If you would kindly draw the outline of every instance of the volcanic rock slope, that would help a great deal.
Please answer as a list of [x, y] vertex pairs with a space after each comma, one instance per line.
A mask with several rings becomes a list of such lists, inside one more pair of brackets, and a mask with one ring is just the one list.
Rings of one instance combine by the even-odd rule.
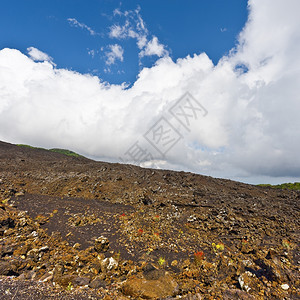
[[97, 162], [81, 157], [72, 157], [40, 149], [33, 149], [0, 142], [0, 299], [9, 299], [196, 299], [299, 299], [299, 192], [259, 187], [222, 179], [217, 179], [190, 173], [148, 169], [127, 165]]

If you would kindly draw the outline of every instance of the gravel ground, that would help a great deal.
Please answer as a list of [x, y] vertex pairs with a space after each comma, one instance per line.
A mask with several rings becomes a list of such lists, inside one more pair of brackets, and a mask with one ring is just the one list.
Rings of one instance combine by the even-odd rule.
[[19, 280], [16, 278], [8, 277], [4, 276], [0, 276], [0, 300], [41, 300], [45, 299], [66, 300], [102, 299], [103, 299], [103, 295], [98, 294], [94, 291], [89, 289], [83, 290], [75, 289], [72, 293], [62, 289], [63, 288], [56, 287], [51, 284], [44, 283], [36, 281], [31, 281]]

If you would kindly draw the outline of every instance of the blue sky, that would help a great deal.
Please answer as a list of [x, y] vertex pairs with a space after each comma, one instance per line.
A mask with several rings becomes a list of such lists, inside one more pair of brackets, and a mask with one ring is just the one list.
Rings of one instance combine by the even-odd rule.
[[[128, 1], [92, 0], [88, 1], [76, 0], [47, 0], [43, 1], [35, 0], [3, 0], [1, 4], [0, 21], [0, 48], [8, 47], [18, 49], [26, 54], [28, 47], [34, 47], [45, 52], [52, 57], [57, 67], [70, 69], [83, 73], [92, 73], [111, 83], [133, 83], [142, 67], [150, 67], [157, 59], [158, 55], [149, 55], [139, 59], [139, 50], [136, 44], [136, 39], [127, 37], [122, 39], [110, 38], [109, 33], [112, 25], [124, 25], [127, 18], [123, 15], [113, 14], [117, 8], [123, 13], [127, 11], [134, 11], [140, 7], [139, 13], [134, 15], [130, 22], [133, 27], [138, 17], [141, 17], [146, 27], [148, 38], [155, 36], [174, 60], [181, 57], [205, 52], [215, 63], [237, 43], [237, 36], [245, 24], [247, 17], [247, 2], [234, 0], [192, 1], [171, 0], [157, 1]], [[114, 64], [108, 66], [106, 62], [107, 58], [105, 53], [109, 51], [109, 45], [119, 44], [123, 50], [123, 62], [117, 59]]]
[[[201, 174], [232, 179], [250, 183], [277, 183], [300, 180], [300, 100], [300, 33], [300, 0], [219, 0], [201, 1], [165, 0], [161, 1], [65, 0], [2, 0], [0, 15], [0, 140], [48, 148], [66, 148], [97, 160], [132, 163], [147, 167], [189, 171]], [[187, 124], [181, 117], [189, 115], [183, 109], [190, 109], [191, 102], [199, 108]], [[152, 140], [163, 127], [170, 133], [168, 144], [164, 138]], [[137, 144], [142, 150], [143, 160], [128, 155]]]

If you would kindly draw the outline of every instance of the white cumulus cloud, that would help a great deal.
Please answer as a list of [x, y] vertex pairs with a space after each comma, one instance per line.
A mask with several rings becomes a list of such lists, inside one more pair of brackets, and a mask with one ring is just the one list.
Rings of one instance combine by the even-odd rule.
[[[47, 60], [37, 62], [15, 49], [1, 49], [0, 54], [0, 140], [46, 147], [68, 148], [91, 157], [117, 162], [120, 157], [126, 159], [129, 148], [137, 142], [154, 157], [143, 165], [155, 165], [160, 167], [192, 171], [213, 176], [224, 177], [252, 182], [300, 179], [300, 117], [300, 58], [300, 20], [297, 13], [300, 9], [300, 2], [296, 0], [283, 1], [279, 0], [250, 0], [249, 5], [249, 19], [239, 38], [239, 45], [215, 65], [205, 53], [197, 54], [173, 61], [169, 56], [162, 56], [153, 67], [142, 69], [135, 83], [129, 88], [124, 85], [111, 85], [103, 82], [97, 77], [57, 68]], [[162, 116], [183, 136], [164, 158], [144, 137], [145, 133], [159, 121]], [[200, 115], [192, 122], [187, 130], [171, 115], [170, 109], [182, 95], [188, 92], [209, 112], [205, 117]], [[111, 63], [123, 59], [122, 48], [110, 44]]]

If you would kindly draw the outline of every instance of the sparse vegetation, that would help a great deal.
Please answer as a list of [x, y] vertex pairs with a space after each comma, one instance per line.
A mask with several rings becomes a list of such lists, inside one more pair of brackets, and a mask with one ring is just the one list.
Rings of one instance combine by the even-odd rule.
[[54, 148], [52, 149], [47, 149], [39, 147], [34, 147], [29, 145], [23, 144], [17, 144], [17, 146], [21, 147], [25, 147], [33, 149], [42, 150], [44, 150], [58, 153], [63, 154], [68, 156], [79, 157], [84, 157], [72, 151], [65, 149]]
[[33, 149], [42, 150], [47, 150], [47, 149], [39, 147], [34, 147], [29, 145], [23, 144], [17, 144], [17, 146], [21, 147], [25, 147]]
[[67, 287], [67, 290], [70, 291], [71, 291], [73, 290], [73, 286], [71, 282], [70, 281]]
[[204, 258], [204, 252], [202, 251], [197, 251], [199, 252], [195, 252], [194, 255], [194, 260], [196, 264], [200, 264]]
[[68, 156], [81, 157], [82, 157], [82, 156], [74, 152], [69, 150], [63, 149], [53, 148], [55, 149], [51, 149], [48, 151], [50, 151], [63, 154]]
[[158, 262], [159, 265], [162, 266], [166, 263], [166, 262], [165, 258], [161, 257], [159, 257]]
[[219, 244], [212, 243], [213, 251], [215, 252], [219, 251], [223, 251], [224, 249], [224, 244], [222, 243], [217, 243]]
[[266, 184], [260, 184], [257, 186], [268, 187], [279, 189], [297, 190], [300, 190], [300, 182], [296, 182], [292, 183], [285, 183], [276, 185]]

